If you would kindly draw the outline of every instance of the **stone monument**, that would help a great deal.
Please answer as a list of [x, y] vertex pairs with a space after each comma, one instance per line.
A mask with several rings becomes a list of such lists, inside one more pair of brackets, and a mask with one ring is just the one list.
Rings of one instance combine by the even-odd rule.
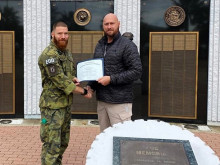
[[[196, 165], [191, 163], [196, 163], [196, 161], [198, 165], [220, 165], [219, 158], [216, 156], [214, 151], [208, 146], [198, 137], [197, 137], [191, 132], [183, 128], [165, 122], [154, 120], [146, 120], [148, 121], [141, 120], [137, 120], [133, 121], [127, 121], [123, 123], [119, 123], [114, 125], [106, 129], [96, 137], [92, 144], [90, 149], [87, 154], [86, 161], [86, 165], [112, 165], [122, 158], [115, 156], [118, 154], [115, 147], [120, 147], [120, 144], [113, 144], [114, 137], [118, 137], [131, 140], [136, 140], [136, 142], [138, 137], [139, 144], [132, 143], [125, 145], [121, 148], [123, 150], [122, 157], [129, 157], [125, 154], [129, 154], [126, 148], [132, 147], [136, 147], [135, 154], [140, 154], [141, 159], [141, 154], [152, 154], [151, 161], [160, 160], [154, 164], [153, 163], [150, 165], [158, 165], [159, 161], [164, 161], [162, 158], [155, 159], [157, 154], [159, 154], [157, 151], [160, 145], [155, 145], [155, 140], [160, 143], [165, 142], [165, 146], [166, 150], [171, 150], [166, 148], [168, 147], [173, 146], [172, 152], [176, 152], [177, 148], [174, 146], [181, 146], [179, 154], [184, 157], [184, 151], [186, 157], [182, 160], [189, 160], [189, 165]], [[150, 146], [151, 153], [149, 152], [149, 148], [138, 148], [138, 146], [143, 146], [144, 141]], [[170, 160], [162, 165], [175, 165], [170, 163], [174, 160]], [[167, 146], [167, 142], [175, 142], [171, 145]], [[160, 155], [170, 155], [164, 151]], [[183, 146], [190, 144], [191, 149]], [[149, 140], [144, 140], [140, 141], [140, 138]], [[146, 161], [142, 164], [146, 165]], [[132, 163], [136, 165], [140, 165], [140, 163], [138, 164]], [[132, 159], [130, 157], [125, 159]], [[191, 157], [193, 154], [195, 157]], [[149, 144], [152, 142], [154, 144]], [[118, 143], [118, 140], [115, 141]], [[113, 153], [116, 152], [116, 155]]]

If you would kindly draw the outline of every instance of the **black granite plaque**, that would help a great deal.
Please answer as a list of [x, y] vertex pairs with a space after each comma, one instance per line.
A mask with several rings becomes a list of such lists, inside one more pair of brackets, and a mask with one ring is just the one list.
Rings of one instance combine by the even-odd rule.
[[138, 138], [122, 137], [113, 137], [113, 165], [198, 165], [196, 161], [195, 157], [190, 144], [188, 140], [182, 140], [160, 139]]

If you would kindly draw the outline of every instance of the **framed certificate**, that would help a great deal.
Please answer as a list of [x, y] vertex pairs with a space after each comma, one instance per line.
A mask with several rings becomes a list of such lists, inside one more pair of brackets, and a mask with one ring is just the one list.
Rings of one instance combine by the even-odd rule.
[[95, 81], [99, 78], [104, 76], [104, 62], [103, 58], [99, 58], [95, 59], [91, 59], [83, 61], [78, 62], [77, 65], [77, 78], [78, 78], [80, 82], [85, 81]]

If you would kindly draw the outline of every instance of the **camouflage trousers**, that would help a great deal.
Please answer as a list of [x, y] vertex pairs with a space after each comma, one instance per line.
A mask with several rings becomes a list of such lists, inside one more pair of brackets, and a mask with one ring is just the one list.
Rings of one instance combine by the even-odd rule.
[[71, 112], [69, 107], [65, 108], [55, 110], [46, 108], [42, 108], [40, 109], [41, 113], [41, 118], [40, 137], [43, 144], [42, 146], [41, 159], [41, 164], [44, 165], [62, 165], [62, 156], [66, 149], [68, 145], [70, 136], [70, 128], [71, 116]]

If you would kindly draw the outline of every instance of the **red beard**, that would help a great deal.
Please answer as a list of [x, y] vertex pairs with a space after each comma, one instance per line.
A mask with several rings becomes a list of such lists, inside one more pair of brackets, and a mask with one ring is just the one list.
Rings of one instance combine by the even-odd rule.
[[54, 42], [57, 47], [62, 50], [65, 50], [67, 46], [68, 42], [68, 40], [60, 40], [60, 41], [55, 38], [57, 37], [54, 37]]

